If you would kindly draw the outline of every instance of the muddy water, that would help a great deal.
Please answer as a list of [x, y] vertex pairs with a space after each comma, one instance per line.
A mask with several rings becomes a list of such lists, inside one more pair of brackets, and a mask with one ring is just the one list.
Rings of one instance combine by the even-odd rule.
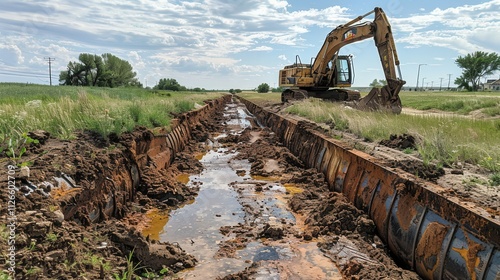
[[[247, 246], [237, 251], [234, 257], [214, 258], [223, 242], [227, 239], [219, 230], [223, 226], [240, 226], [245, 225], [264, 230], [266, 226], [285, 224], [296, 226], [299, 233], [303, 224], [301, 217], [296, 216], [287, 209], [287, 201], [293, 194], [302, 190], [290, 185], [284, 186], [279, 183], [280, 178], [250, 177], [250, 163], [246, 160], [235, 160], [237, 152], [224, 147], [217, 141], [231, 134], [238, 134], [251, 125], [250, 115], [241, 103], [232, 103], [226, 107], [225, 115], [230, 118], [226, 123], [226, 128], [211, 142], [206, 143], [209, 151], [200, 158], [205, 170], [200, 174], [189, 176], [187, 186], [199, 186], [199, 194], [193, 202], [170, 213], [167, 223], [159, 233], [159, 239], [163, 241], [176, 242], [186, 251], [196, 257], [199, 262], [194, 269], [178, 273], [182, 279], [212, 279], [241, 271], [255, 262], [259, 263], [255, 279], [342, 279], [334, 263], [323, 255], [317, 247], [316, 242], [306, 242], [289, 235], [277, 241], [258, 238], [248, 243]], [[251, 141], [255, 141], [258, 135], [253, 133]], [[271, 162], [268, 169], [277, 168]], [[257, 190], [256, 186], [263, 187]]]

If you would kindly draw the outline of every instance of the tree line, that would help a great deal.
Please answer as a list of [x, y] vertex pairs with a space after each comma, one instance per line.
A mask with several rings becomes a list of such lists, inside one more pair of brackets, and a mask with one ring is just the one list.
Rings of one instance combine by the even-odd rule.
[[[78, 61], [70, 61], [67, 66], [67, 69], [61, 72], [59, 76], [60, 85], [83, 86], [112, 87], [132, 86], [133, 87], [143, 87], [129, 62], [109, 53], [100, 55], [85, 53], [81, 53], [78, 58]], [[455, 79], [455, 83], [459, 88], [463, 88], [470, 91], [478, 91], [481, 78], [491, 75], [500, 69], [500, 56], [496, 53], [490, 53], [478, 51], [473, 53], [458, 57], [455, 62], [462, 70], [462, 75]], [[161, 90], [184, 91], [189, 90], [184, 86], [180, 85], [175, 79], [167, 78], [163, 78], [152, 89]], [[372, 87], [380, 87], [386, 84], [386, 80], [379, 80], [375, 79], [370, 85]], [[257, 88], [257, 92], [268, 92], [270, 88], [267, 83], [262, 83]], [[193, 91], [205, 91], [205, 88], [194, 88]]]

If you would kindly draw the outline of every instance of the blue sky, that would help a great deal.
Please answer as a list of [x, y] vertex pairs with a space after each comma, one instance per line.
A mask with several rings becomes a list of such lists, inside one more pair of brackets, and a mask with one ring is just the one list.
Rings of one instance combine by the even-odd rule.
[[[76, 61], [80, 53], [104, 54], [111, 53], [130, 62], [142, 83], [152, 87], [160, 78], [173, 78], [186, 87], [200, 87], [208, 89], [252, 89], [265, 82], [272, 87], [277, 86], [279, 68], [294, 62], [298, 54], [304, 63], [316, 55], [326, 36], [333, 28], [369, 11], [377, 6], [383, 8], [391, 23], [401, 64], [402, 75], [408, 86], [415, 87], [419, 64], [427, 64], [421, 66], [419, 84], [437, 87], [446, 86], [451, 76], [451, 85], [461, 72], [454, 62], [456, 58], [475, 51], [500, 52], [500, 0], [483, 1], [419, 0], [360, 1], [292, 0], [202, 0], [198, 1], [110, 0], [53, 0], [49, 1], [33, 0], [16, 1], [2, 0], [0, 12], [0, 82], [26, 82], [49, 84], [47, 57], [56, 58], [52, 63], [52, 83], [57, 84], [60, 71], [65, 69], [69, 61]], [[384, 79], [377, 51], [371, 39], [341, 48], [341, 54], [353, 54], [356, 74], [354, 86], [366, 86], [374, 79]], [[373, 16], [368, 16], [366, 20], [372, 21]], [[498, 78], [500, 73], [496, 73], [492, 78]]]

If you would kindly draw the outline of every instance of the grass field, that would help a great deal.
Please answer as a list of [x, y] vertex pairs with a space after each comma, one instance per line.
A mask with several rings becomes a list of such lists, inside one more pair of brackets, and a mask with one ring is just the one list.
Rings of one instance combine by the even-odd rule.
[[[429, 115], [416, 115], [404, 114], [396, 115], [374, 112], [363, 112], [356, 110], [348, 109], [337, 103], [327, 102], [316, 99], [309, 99], [295, 104], [287, 108], [286, 112], [304, 117], [313, 121], [334, 124], [336, 129], [352, 133], [367, 140], [375, 142], [388, 138], [393, 134], [411, 134], [418, 140], [418, 153], [425, 163], [436, 163], [443, 166], [448, 166], [458, 162], [466, 162], [480, 165], [494, 173], [500, 178], [500, 167], [500, 93], [486, 92], [482, 93], [454, 92], [411, 92], [401, 92], [403, 107], [408, 107], [420, 110], [437, 110], [451, 112], [455, 114]], [[241, 96], [261, 104], [280, 102], [280, 93], [263, 94], [251, 93], [240, 93]], [[463, 116], [472, 112], [478, 113], [491, 118], [485, 119]]]
[[219, 97], [222, 93], [202, 93], [180, 92], [154, 91], [136, 88], [93, 88], [12, 84], [0, 84], [0, 149], [9, 157], [19, 157], [23, 152], [24, 147], [32, 140], [27, 137], [27, 132], [39, 129], [50, 132], [53, 136], [62, 139], [73, 139], [76, 131], [87, 130], [95, 131], [105, 137], [112, 133], [120, 134], [124, 132], [133, 130], [135, 126], [145, 126], [149, 128], [160, 127], [169, 128], [172, 117], [171, 113], [180, 113], [188, 111], [199, 105], [203, 105], [203, 101]]

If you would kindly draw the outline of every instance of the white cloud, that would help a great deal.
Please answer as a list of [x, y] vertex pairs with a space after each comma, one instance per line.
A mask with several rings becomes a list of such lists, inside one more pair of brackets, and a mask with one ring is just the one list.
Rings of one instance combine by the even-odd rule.
[[[22, 51], [19, 47], [18, 45], [12, 44], [0, 44], [0, 50], [5, 50], [6, 52], [6, 59], [8, 59], [11, 63], [9, 64], [12, 64], [13, 60], [12, 59], [14, 55], [15, 58], [15, 63], [19, 64], [23, 64], [25, 60], [25, 58]], [[13, 54], [13, 56], [12, 55], [8, 54]]]
[[[259, 52], [259, 57], [267, 56], [268, 60], [259, 63], [278, 66], [281, 61], [287, 61], [286, 55], [311, 51], [313, 56], [328, 31], [358, 16], [348, 8], [337, 5], [321, 8], [297, 8], [292, 0], [210, 0], [190, 1], [186, 0], [170, 1], [144, 0], [88, 0], [76, 6], [73, 1], [61, 0], [44, 1], [27, 0], [20, 3], [9, 1], [2, 3], [0, 58], [6, 64], [27, 67], [47, 67], [43, 57], [56, 57], [54, 64], [55, 69], [64, 69], [69, 61], [77, 60], [79, 53], [86, 52], [100, 54], [109, 52], [128, 60], [138, 72], [152, 82], [154, 78], [163, 78], [174, 73], [204, 73], [209, 76], [218, 73], [230, 73], [236, 75], [243, 72], [249, 77], [252, 70], [263, 66], [253, 65], [245, 67], [245, 61]], [[398, 48], [417, 48], [423, 46], [434, 46], [450, 49], [462, 54], [475, 50], [500, 50], [500, 24], [498, 16], [500, 0], [492, 0], [478, 5], [465, 5], [444, 9], [423, 8], [408, 18], [390, 18]], [[350, 45], [350, 50], [364, 50], [362, 44]], [[277, 69], [267, 69], [273, 74]]]
[[272, 47], [266, 46], [260, 46], [258, 47], [257, 47], [253, 49], [249, 50], [252, 51], [272, 51], [273, 49]]
[[442, 47], [454, 50], [461, 54], [465, 54], [477, 50], [492, 51], [500, 49], [500, 19], [497, 14], [500, 8], [500, 0], [494, 0], [475, 5], [467, 5], [442, 9], [437, 8], [426, 14], [420, 14], [405, 18], [399, 18], [391, 19], [393, 30], [397, 31], [399, 35], [403, 34], [403, 36], [395, 37], [397, 42], [410, 44], [407, 48], [423, 46], [425, 45]]

